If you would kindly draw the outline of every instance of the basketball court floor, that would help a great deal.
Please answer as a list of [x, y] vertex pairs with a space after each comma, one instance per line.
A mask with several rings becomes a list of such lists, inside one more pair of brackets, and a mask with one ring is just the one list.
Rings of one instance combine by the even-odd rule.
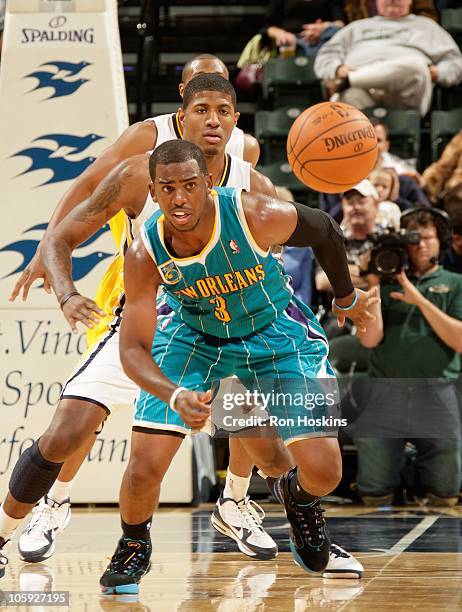
[[[306, 610], [369, 611], [396, 610], [402, 612], [416, 610], [428, 612], [462, 610], [462, 562], [461, 509], [427, 510], [415, 507], [404, 509], [373, 509], [331, 506], [327, 511], [332, 539], [355, 554], [366, 568], [362, 580], [323, 580], [320, 576], [307, 574], [294, 564], [288, 545], [288, 525], [282, 510], [277, 505], [266, 505], [265, 526], [279, 545], [280, 553], [275, 561], [254, 561], [238, 552], [234, 543], [216, 532], [209, 523], [211, 505], [198, 508], [163, 508], [153, 521], [152, 534], [154, 552], [151, 572], [143, 579], [139, 596], [101, 596], [98, 581], [119, 538], [119, 519], [116, 510], [75, 510], [71, 524], [58, 541], [56, 554], [45, 564], [25, 564], [19, 561], [15, 542], [10, 548], [10, 564], [4, 579], [0, 581], [0, 591], [70, 591], [70, 610], [90, 612], [102, 610], [169, 612], [179, 611], [190, 612], [301, 612]], [[64, 609], [42, 606], [10, 608], [30, 612]]]

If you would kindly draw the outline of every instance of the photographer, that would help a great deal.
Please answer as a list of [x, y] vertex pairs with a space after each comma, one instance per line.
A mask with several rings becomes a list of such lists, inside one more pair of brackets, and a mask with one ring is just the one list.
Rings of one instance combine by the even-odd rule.
[[447, 216], [439, 210], [418, 208], [403, 213], [401, 222], [402, 228], [419, 232], [420, 242], [403, 247], [409, 259], [409, 269], [407, 273], [402, 268], [389, 283], [373, 274], [366, 275], [368, 286], [381, 285], [381, 304], [375, 307], [376, 320], [365, 333], [357, 333], [363, 346], [372, 348], [369, 372], [369, 392], [364, 410], [356, 424], [355, 442], [358, 450], [358, 489], [364, 503], [371, 505], [392, 504], [394, 490], [399, 486], [406, 442], [413, 442], [417, 452], [411, 486], [416, 496], [433, 505], [452, 505], [457, 503], [461, 478], [460, 419], [454, 382], [460, 376], [462, 343], [462, 277], [443, 269], [438, 263], [441, 244], [449, 240], [450, 230]]

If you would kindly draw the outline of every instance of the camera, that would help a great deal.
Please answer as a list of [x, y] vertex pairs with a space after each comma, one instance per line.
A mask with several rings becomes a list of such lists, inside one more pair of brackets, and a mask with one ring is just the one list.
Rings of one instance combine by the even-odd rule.
[[385, 279], [390, 279], [402, 270], [408, 269], [408, 258], [406, 246], [410, 244], [418, 244], [420, 240], [420, 233], [417, 231], [408, 231], [404, 229], [397, 231], [393, 228], [388, 228], [382, 233], [375, 232], [368, 235], [368, 239], [372, 244], [371, 255], [367, 273], [375, 274]]

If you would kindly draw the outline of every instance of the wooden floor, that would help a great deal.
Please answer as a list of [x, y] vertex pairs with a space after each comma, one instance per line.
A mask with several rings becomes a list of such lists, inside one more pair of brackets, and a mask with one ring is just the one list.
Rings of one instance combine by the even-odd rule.
[[[0, 582], [0, 590], [70, 590], [71, 610], [93, 612], [99, 610], [170, 612], [213, 612], [301, 612], [307, 610], [369, 611], [379, 612], [390, 610], [427, 612], [462, 610], [462, 540], [460, 519], [462, 510], [426, 511], [421, 509], [373, 511], [354, 507], [333, 507], [327, 512], [332, 539], [357, 556], [366, 568], [363, 580], [327, 580], [307, 574], [294, 564], [288, 548], [287, 520], [277, 506], [268, 506], [265, 525], [279, 545], [280, 553], [274, 562], [253, 561], [238, 552], [233, 542], [215, 532], [209, 522], [209, 507], [197, 509], [164, 509], [156, 516], [152, 530], [154, 549], [152, 571], [143, 579], [140, 596], [134, 601], [132, 596], [102, 597], [97, 583], [116, 544], [120, 532], [118, 514], [114, 511], [75, 511], [70, 525], [58, 540], [56, 554], [45, 564], [28, 565], [19, 561], [15, 544], [9, 546], [10, 562], [6, 575]], [[19, 611], [60, 610], [53, 607], [15, 607]]]

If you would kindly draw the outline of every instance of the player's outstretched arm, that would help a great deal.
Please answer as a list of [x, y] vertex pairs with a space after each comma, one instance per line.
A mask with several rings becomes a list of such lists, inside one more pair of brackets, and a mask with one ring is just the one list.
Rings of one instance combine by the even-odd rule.
[[76, 330], [76, 323], [80, 321], [89, 328], [98, 320], [97, 315], [104, 315], [94, 301], [79, 294], [72, 279], [72, 251], [88, 239], [119, 211], [123, 209], [136, 216], [145, 199], [149, 180], [146, 155], [133, 157], [121, 163], [102, 182], [94, 192], [91, 197], [80, 204], [50, 233], [43, 243], [42, 252], [44, 267], [59, 303], [75, 334]]
[[174, 404], [172, 408], [179, 412], [185, 423], [194, 429], [202, 428], [210, 414], [210, 408], [211, 392], [200, 393], [183, 390], [178, 393], [179, 386], [165, 376], [152, 357], [151, 350], [157, 323], [156, 303], [157, 291], [162, 281], [154, 262], [143, 243], [143, 237], [139, 235], [127, 251], [124, 264], [125, 294], [126, 299], [120, 334], [120, 359], [125, 372], [138, 386], [169, 404], [174, 393]]
[[369, 306], [379, 301], [375, 291], [365, 292], [355, 290], [352, 283], [348, 266], [342, 231], [334, 219], [322, 211], [293, 202], [289, 203], [251, 193], [243, 193], [242, 198], [247, 221], [256, 242], [265, 250], [276, 244], [300, 247], [312, 247], [318, 261], [328, 277], [334, 293], [336, 305], [341, 308], [342, 316], [335, 313], [341, 321], [346, 316], [363, 330], [368, 320], [373, 320], [374, 316], [368, 310]]
[[22, 299], [26, 301], [30, 287], [34, 281], [40, 278], [44, 278], [44, 287], [50, 294], [50, 285], [44, 270], [41, 253], [42, 247], [45, 239], [52, 230], [79, 204], [92, 195], [97, 186], [112, 169], [124, 160], [132, 156], [146, 152], [154, 147], [157, 139], [157, 130], [154, 122], [139, 122], [127, 128], [117, 140], [110, 146], [75, 180], [59, 202], [50, 220], [44, 236], [33, 258], [21, 275], [15, 285], [9, 298], [13, 302], [22, 290]]

